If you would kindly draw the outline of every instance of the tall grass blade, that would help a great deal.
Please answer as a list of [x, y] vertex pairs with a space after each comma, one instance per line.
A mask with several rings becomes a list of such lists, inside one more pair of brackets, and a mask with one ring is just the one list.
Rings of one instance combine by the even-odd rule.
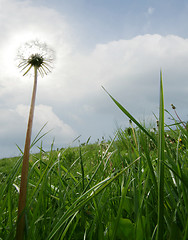
[[82, 155], [81, 146], [79, 147], [80, 161], [81, 168], [82, 178], [82, 182], [83, 192], [85, 187], [84, 183], [84, 179], [85, 175], [84, 177], [84, 171], [83, 160]]
[[160, 100], [159, 119], [159, 135], [158, 154], [158, 161], [159, 173], [158, 192], [158, 221], [157, 236], [157, 240], [161, 240], [164, 239], [164, 152], [165, 148], [164, 129], [164, 100], [163, 89], [162, 70], [160, 73]]
[[[128, 117], [143, 131], [149, 138], [153, 140], [154, 144], [157, 145], [155, 138], [137, 121], [124, 107], [109, 94], [103, 86], [102, 87], [105, 91], [110, 97], [113, 101], [124, 114]], [[153, 167], [151, 162], [149, 158], [147, 158], [147, 159], [151, 173], [152, 180], [154, 184], [156, 189], [157, 189], [157, 185], [155, 176]]]

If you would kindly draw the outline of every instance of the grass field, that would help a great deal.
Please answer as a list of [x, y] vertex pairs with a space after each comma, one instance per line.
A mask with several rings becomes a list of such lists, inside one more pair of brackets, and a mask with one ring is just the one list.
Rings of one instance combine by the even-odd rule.
[[[110, 140], [103, 140], [94, 144], [86, 143], [74, 148], [54, 150], [53, 143], [50, 151], [46, 152], [41, 148], [39, 153], [30, 156], [30, 160], [27, 199], [27, 205], [25, 210], [26, 222], [25, 239], [49, 239], [73, 239], [77, 240], [84, 239], [103, 240], [127, 239], [131, 240], [170, 239], [188, 239], [188, 131], [182, 123], [164, 109], [162, 81], [161, 76], [160, 102], [159, 113], [156, 126], [149, 129], [140, 123], [121, 105], [110, 95], [111, 99], [130, 120], [130, 127], [118, 130], [116, 135]], [[14, 239], [16, 230], [17, 212], [22, 157], [18, 158], [0, 160], [1, 183], [0, 188], [0, 239]], [[165, 125], [164, 118], [165, 112], [174, 120], [172, 125]]]

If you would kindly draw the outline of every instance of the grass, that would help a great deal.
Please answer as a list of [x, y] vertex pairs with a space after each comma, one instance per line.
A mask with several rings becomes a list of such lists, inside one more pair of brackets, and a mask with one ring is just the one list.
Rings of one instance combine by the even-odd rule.
[[[107, 141], [103, 140], [94, 144], [86, 143], [74, 148], [54, 150], [52, 145], [50, 152], [45, 152], [41, 147], [39, 153], [30, 156], [28, 179], [27, 205], [25, 211], [26, 224], [25, 239], [76, 239], [120, 240], [125, 239], [133, 240], [166, 239], [188, 239], [188, 164], [187, 160], [188, 154], [188, 131], [183, 124], [164, 109], [164, 100], [161, 73], [160, 101], [158, 125], [151, 129], [138, 122], [122, 105], [109, 94], [110, 98], [127, 117], [131, 120], [129, 129], [119, 129], [113, 139]], [[0, 239], [15, 239], [17, 212], [22, 157], [6, 160], [6, 165], [2, 166], [5, 160], [1, 160], [0, 210]], [[164, 117], [167, 113], [173, 120], [173, 126], [165, 124]]]

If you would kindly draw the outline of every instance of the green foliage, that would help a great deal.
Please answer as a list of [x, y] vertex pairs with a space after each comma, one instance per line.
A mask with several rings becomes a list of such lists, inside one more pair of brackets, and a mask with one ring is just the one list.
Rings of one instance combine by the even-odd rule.
[[[161, 86], [160, 97], [160, 113], [158, 126], [150, 129], [135, 120], [130, 122], [130, 127], [126, 129], [120, 129], [111, 141], [102, 140], [92, 144], [82, 144], [78, 147], [56, 150], [52, 147], [50, 152], [45, 152], [41, 146], [39, 154], [30, 155], [30, 160], [26, 214], [26, 220], [25, 239], [55, 239], [78, 240], [82, 239], [119, 240], [134, 239], [138, 240], [163, 239], [188, 239], [188, 161], [188, 130], [173, 117], [173, 126], [167, 126], [164, 122], [164, 112], [174, 117], [164, 109], [162, 84]], [[22, 157], [8, 160], [0, 160], [1, 174], [5, 177], [1, 178], [0, 193], [0, 239], [13, 239], [15, 235], [16, 225], [18, 195], [20, 182], [20, 172]], [[131, 117], [113, 97], [114, 102], [126, 116]]]
[[4, 176], [5, 177], [9, 174], [13, 167], [15, 163], [19, 158], [20, 157], [15, 157], [11, 158], [4, 158], [0, 160], [0, 168], [1, 180]]

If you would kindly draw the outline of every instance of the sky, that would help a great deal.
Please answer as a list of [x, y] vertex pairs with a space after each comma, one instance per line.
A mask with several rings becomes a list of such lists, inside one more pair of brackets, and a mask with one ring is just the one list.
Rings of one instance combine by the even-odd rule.
[[[0, 70], [0, 158], [21, 155], [18, 147], [23, 150], [33, 83], [32, 73], [24, 77], [18, 66], [18, 49], [24, 49], [25, 43], [34, 40], [46, 43], [55, 53], [55, 59], [53, 65], [53, 71], [46, 76], [38, 78], [37, 94], [32, 137], [33, 140], [44, 125], [41, 135], [47, 133], [30, 152], [36, 152], [42, 144], [45, 151], [49, 150], [52, 143], [54, 149], [69, 146], [78, 136], [81, 143], [86, 141], [91, 135], [91, 142], [95, 142], [104, 138], [108, 139], [113, 137], [118, 128], [124, 129], [129, 126], [129, 120], [115, 105], [103, 89], [102, 86], [132, 114], [137, 120], [155, 125], [154, 114], [158, 115], [159, 97], [160, 69], [162, 70], [163, 78], [165, 107], [170, 113], [174, 114], [170, 104], [174, 104], [179, 115], [184, 121], [188, 120], [187, 107], [188, 77], [188, 1], [182, 0], [91, 0], [0, 0]], [[164, 119], [171, 122], [167, 114]]]

